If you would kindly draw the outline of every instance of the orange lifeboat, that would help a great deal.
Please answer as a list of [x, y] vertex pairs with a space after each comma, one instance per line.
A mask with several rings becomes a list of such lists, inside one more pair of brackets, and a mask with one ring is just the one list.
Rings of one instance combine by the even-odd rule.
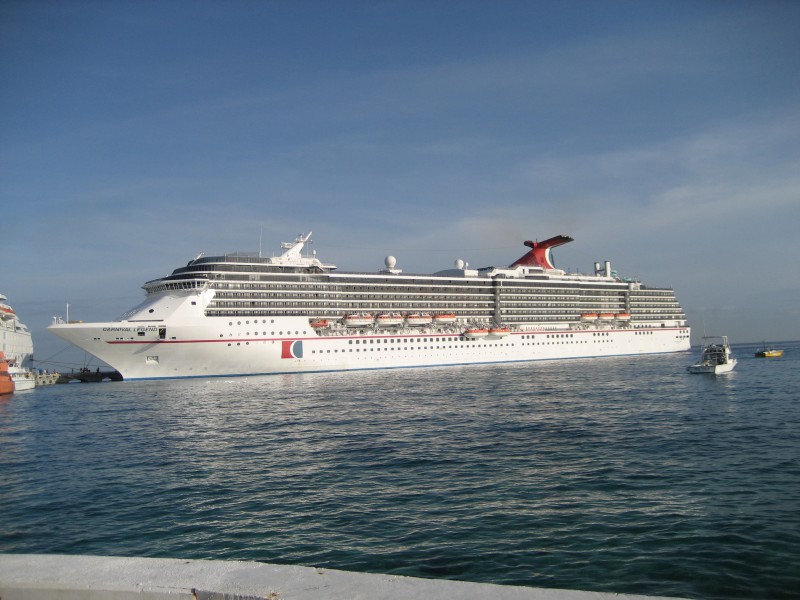
[[630, 313], [622, 312], [621, 313], [617, 313], [615, 316], [617, 320], [629, 320], [632, 318], [631, 317]]
[[399, 313], [387, 313], [383, 314], [379, 314], [376, 319], [378, 326], [390, 326], [392, 327], [401, 325], [403, 322], [403, 316]]
[[602, 320], [611, 320], [616, 316], [612, 313], [600, 313], [598, 317]]
[[368, 313], [352, 313], [354, 314], [349, 314], [344, 317], [344, 322], [346, 327], [360, 327], [367, 326], [373, 324], [374, 320], [372, 315]]
[[464, 331], [464, 337], [473, 339], [486, 338], [489, 334], [489, 330], [484, 328], [469, 328]]
[[432, 321], [432, 316], [428, 313], [413, 313], [406, 316], [406, 324], [413, 327], [420, 326], [429, 325]]
[[320, 319], [316, 320], [310, 321], [310, 326], [313, 328], [325, 328], [329, 326], [329, 321], [326, 319]]
[[435, 323], [442, 324], [450, 324], [455, 322], [457, 318], [455, 314], [451, 313], [445, 313], [441, 314], [434, 315], [433, 319]]
[[10, 394], [15, 391], [15, 384], [8, 370], [8, 363], [4, 354], [1, 350], [0, 353], [0, 396]]
[[596, 313], [585, 313], [581, 315], [581, 320], [584, 321], [594, 321], [598, 318], [598, 314]]
[[506, 327], [494, 327], [489, 329], [488, 333], [491, 337], [495, 337], [502, 338], [508, 336], [511, 332], [510, 328]]

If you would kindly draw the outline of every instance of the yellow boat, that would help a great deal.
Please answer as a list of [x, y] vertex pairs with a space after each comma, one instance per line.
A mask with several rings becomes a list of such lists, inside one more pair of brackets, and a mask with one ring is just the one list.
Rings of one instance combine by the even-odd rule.
[[765, 347], [755, 353], [755, 357], [767, 358], [782, 357], [784, 350], [782, 349], [776, 349], [769, 347]]

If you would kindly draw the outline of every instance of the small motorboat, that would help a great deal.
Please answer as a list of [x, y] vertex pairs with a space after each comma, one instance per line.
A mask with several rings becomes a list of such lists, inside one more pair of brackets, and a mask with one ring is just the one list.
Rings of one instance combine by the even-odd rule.
[[719, 337], [704, 337], [704, 340], [714, 340], [704, 344], [702, 348], [701, 359], [698, 363], [688, 366], [687, 369], [690, 373], [701, 374], [721, 374], [731, 372], [737, 363], [731, 352], [727, 336], [721, 336]]
[[782, 349], [778, 349], [771, 347], [765, 346], [761, 349], [755, 353], [755, 357], [760, 358], [773, 358], [782, 357], [784, 350]]
[[8, 364], [8, 372], [14, 382], [15, 390], [17, 392], [34, 389], [36, 384], [35, 374], [31, 371], [29, 369], [17, 366], [13, 361]]

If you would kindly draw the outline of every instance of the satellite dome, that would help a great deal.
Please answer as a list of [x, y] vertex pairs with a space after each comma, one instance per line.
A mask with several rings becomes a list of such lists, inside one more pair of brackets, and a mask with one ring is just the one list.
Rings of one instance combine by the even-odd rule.
[[385, 258], [385, 266], [389, 269], [393, 269], [396, 265], [397, 261], [395, 257], [390, 255]]
[[461, 259], [457, 259], [454, 264], [457, 269], [463, 270], [465, 267], [465, 262]]

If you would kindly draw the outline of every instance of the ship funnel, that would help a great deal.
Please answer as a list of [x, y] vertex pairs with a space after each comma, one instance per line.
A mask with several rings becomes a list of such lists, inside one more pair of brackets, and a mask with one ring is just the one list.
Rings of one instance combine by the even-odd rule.
[[605, 261], [604, 265], [605, 271], [605, 276], [607, 277], [611, 277], [611, 265], [610, 261]]

